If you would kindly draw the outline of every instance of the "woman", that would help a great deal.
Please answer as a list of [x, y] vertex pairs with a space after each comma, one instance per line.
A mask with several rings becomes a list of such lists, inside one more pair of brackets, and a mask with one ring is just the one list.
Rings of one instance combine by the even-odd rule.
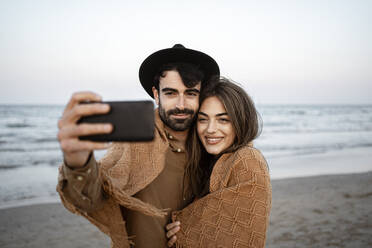
[[196, 196], [195, 201], [182, 210], [172, 213], [172, 222], [166, 226], [169, 246], [184, 247], [264, 247], [271, 206], [271, 186], [267, 164], [264, 158], [258, 150], [252, 147], [252, 142], [259, 134], [260, 129], [258, 115], [252, 101], [242, 88], [226, 79], [215, 79], [201, 94], [200, 99], [201, 103], [196, 123], [191, 130], [187, 145], [187, 149], [190, 159], [186, 169], [186, 173], [192, 193]]

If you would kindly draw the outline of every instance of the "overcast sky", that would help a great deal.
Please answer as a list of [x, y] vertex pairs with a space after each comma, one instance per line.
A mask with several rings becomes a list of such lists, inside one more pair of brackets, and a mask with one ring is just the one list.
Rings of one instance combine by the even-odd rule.
[[205, 52], [218, 61], [222, 75], [241, 83], [257, 104], [301, 103], [310, 104], [367, 103], [372, 105], [372, 1], [355, 0], [253, 1], [138, 1], [62, 1], [42, 0], [24, 1], [0, 1], [0, 103], [66, 103], [73, 91], [91, 90], [101, 94], [105, 100], [120, 100], [149, 99], [138, 81], [138, 69], [142, 61], [152, 52], [181, 43], [187, 47]]

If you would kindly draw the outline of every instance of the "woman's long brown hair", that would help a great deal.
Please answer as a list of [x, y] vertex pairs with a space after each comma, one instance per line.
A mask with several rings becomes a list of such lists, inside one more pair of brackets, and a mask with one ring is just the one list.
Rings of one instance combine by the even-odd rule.
[[[237, 151], [240, 148], [247, 145], [260, 135], [261, 129], [261, 120], [252, 100], [245, 91], [245, 90], [232, 81], [225, 78], [214, 78], [203, 87], [200, 96], [200, 106], [206, 98], [216, 96], [222, 102], [231, 121], [236, 135], [235, 139], [232, 145], [216, 157], [218, 157], [224, 153], [228, 153]], [[186, 177], [188, 177], [192, 192], [195, 197], [200, 197], [204, 188], [209, 185], [205, 185], [209, 180], [210, 174], [212, 170], [215, 157], [207, 153], [200, 141], [196, 130], [197, 124], [197, 118], [191, 127], [186, 144], [186, 150], [188, 157], [188, 162], [186, 166]]]

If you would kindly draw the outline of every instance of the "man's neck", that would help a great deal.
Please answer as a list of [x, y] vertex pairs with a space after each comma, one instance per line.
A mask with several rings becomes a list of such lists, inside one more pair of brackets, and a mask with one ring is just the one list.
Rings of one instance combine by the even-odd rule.
[[165, 125], [165, 129], [168, 134], [174, 137], [173, 138], [173, 139], [178, 141], [179, 142], [184, 145], [186, 141], [188, 132], [188, 129], [184, 131], [176, 131], [166, 126]]

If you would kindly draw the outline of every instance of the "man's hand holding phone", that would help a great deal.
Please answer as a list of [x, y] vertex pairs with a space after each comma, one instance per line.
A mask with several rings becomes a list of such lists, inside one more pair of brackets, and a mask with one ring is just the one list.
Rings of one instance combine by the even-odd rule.
[[141, 141], [151, 141], [154, 137], [154, 105], [152, 101], [130, 101], [108, 102], [101, 102], [101, 97], [95, 93], [89, 92], [79, 92], [74, 94], [68, 103], [65, 109], [62, 117], [58, 123], [59, 130], [58, 137], [64, 156], [66, 163], [71, 167], [82, 167], [86, 162], [90, 154], [93, 150], [109, 148], [109, 141]]
[[[110, 105], [100, 103], [102, 100], [100, 96], [92, 92], [78, 92], [73, 94], [65, 109], [61, 118], [58, 122], [59, 131], [57, 136], [64, 155], [65, 162], [71, 167], [82, 167], [86, 162], [90, 153], [94, 150], [105, 149], [109, 147], [109, 142], [96, 142], [88, 140], [80, 140], [79, 136], [102, 134], [108, 134], [112, 132], [113, 128], [112, 123], [100, 123], [96, 124], [88, 123], [82, 123], [78, 124], [78, 121], [84, 116], [107, 114], [110, 110]], [[82, 102], [96, 102], [91, 104], [79, 104]]]

